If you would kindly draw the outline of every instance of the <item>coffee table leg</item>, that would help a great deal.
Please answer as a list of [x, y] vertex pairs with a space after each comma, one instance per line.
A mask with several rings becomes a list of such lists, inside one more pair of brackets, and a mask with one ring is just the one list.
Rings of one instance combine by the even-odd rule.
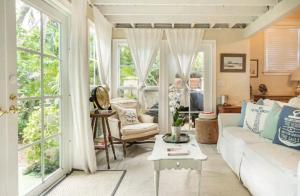
[[198, 180], [198, 196], [200, 196], [201, 186], [201, 170], [197, 170]]
[[160, 171], [159, 170], [155, 170], [154, 173], [154, 178], [155, 192], [156, 196], [160, 195], [159, 194], [159, 185]]

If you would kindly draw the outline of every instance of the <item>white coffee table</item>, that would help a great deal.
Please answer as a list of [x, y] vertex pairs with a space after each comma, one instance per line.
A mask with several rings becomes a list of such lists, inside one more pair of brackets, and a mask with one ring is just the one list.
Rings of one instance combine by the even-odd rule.
[[[147, 159], [154, 162], [154, 180], [155, 186], [156, 196], [158, 196], [159, 190], [159, 182], [160, 170], [167, 169], [189, 169], [196, 170], [198, 175], [198, 195], [200, 195], [200, 185], [201, 179], [202, 161], [206, 161], [207, 155], [203, 154], [194, 136], [190, 134], [190, 143], [178, 144], [165, 143], [162, 138], [163, 135], [156, 135], [156, 139], [152, 153]], [[167, 148], [171, 148], [173, 147], [180, 147], [189, 151], [189, 155], [173, 156], [168, 156]]]

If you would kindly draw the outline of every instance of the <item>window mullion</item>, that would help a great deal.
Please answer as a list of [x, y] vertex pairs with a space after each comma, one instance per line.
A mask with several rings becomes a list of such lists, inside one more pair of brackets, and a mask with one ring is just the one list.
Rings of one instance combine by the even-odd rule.
[[41, 38], [40, 42], [41, 50], [41, 88], [41, 141], [42, 139], [41, 146], [41, 168], [42, 178], [42, 182], [44, 182], [45, 178], [44, 172], [45, 170], [44, 152], [45, 148], [44, 142], [45, 144], [44, 137], [44, 127], [45, 129], [44, 120], [44, 18], [42, 12], [40, 12], [41, 14]]

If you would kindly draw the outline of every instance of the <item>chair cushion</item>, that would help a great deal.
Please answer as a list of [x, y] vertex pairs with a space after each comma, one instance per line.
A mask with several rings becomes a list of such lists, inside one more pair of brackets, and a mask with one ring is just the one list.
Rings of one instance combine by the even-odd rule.
[[117, 112], [122, 126], [132, 125], [140, 123], [138, 119], [138, 117], [136, 109], [127, 108], [117, 107], [115, 108], [117, 108]]
[[297, 175], [297, 171], [298, 163], [300, 160], [300, 152], [294, 149], [293, 149], [279, 145], [273, 144], [269, 142], [265, 142], [263, 143], [259, 143], [247, 145], [244, 152], [247, 157], [251, 157], [254, 161], [254, 159], [261, 164], [268, 164], [268, 167], [276, 168], [279, 172], [282, 172], [288, 175], [296, 177]]
[[158, 124], [154, 123], [139, 123], [137, 124], [136, 124], [124, 126], [121, 128], [121, 132], [123, 136], [128, 135], [134, 134], [143, 133], [155, 130], [158, 130]]

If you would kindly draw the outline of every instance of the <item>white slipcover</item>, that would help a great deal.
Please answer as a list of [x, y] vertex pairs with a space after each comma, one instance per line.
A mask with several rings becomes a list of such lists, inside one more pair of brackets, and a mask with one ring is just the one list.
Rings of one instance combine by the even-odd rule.
[[300, 171], [300, 152], [296, 150], [292, 149], [272, 143], [273, 141], [262, 138], [257, 135], [238, 126], [239, 118], [240, 115], [236, 114], [219, 114], [218, 120], [219, 126], [219, 130], [218, 149], [224, 159], [232, 169], [240, 178], [243, 184], [248, 188], [252, 195], [259, 196], [300, 196], [300, 181], [299, 177]]

